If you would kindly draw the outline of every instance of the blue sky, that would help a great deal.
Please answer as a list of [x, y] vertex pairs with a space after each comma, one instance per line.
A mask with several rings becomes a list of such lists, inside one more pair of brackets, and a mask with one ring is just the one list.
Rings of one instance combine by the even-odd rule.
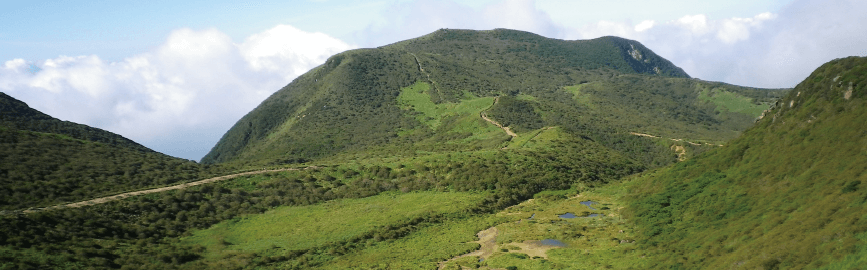
[[251, 1], [243, 4], [232, 1], [4, 1], [0, 7], [0, 90], [52, 116], [109, 130], [132, 139], [160, 152], [198, 161], [239, 118], [292, 79], [323, 62], [329, 56], [348, 49], [380, 46], [423, 35], [440, 28], [489, 29], [502, 27], [530, 31], [547, 37], [572, 40], [614, 35], [637, 40], [698, 78], [756, 87], [792, 87], [822, 63], [844, 56], [867, 54], [867, 16], [863, 16], [867, 1], [858, 0], [658, 1], [473, 0], [469, 1], [399, 0], [367, 1], [337, 0], [301, 1]]

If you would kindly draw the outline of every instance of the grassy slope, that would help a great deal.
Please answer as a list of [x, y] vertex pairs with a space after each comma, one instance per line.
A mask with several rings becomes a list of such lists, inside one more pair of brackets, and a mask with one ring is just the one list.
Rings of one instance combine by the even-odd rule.
[[[303, 75], [270, 97], [236, 124], [202, 161], [206, 163], [227, 162], [272, 165], [320, 160], [349, 152], [367, 152], [389, 148], [393, 152], [474, 150], [478, 148], [495, 149], [503, 147], [496, 132], [479, 132], [479, 129], [494, 131], [473, 115], [491, 98], [499, 96], [505, 101], [488, 109], [489, 116], [519, 132], [533, 131], [545, 126], [561, 126], [565, 132], [598, 140], [604, 145], [620, 151], [633, 143], [627, 133], [648, 126], [664, 126], [655, 131], [666, 137], [724, 141], [733, 137], [754, 119], [754, 115], [727, 111], [717, 116], [713, 107], [703, 105], [696, 97], [700, 94], [690, 79], [678, 84], [677, 96], [661, 90], [668, 89], [666, 78], [689, 78], [683, 71], [636, 42], [612, 37], [578, 41], [555, 40], [524, 32], [500, 29], [491, 31], [441, 30], [425, 36], [373, 49], [353, 50], [333, 56], [323, 65]], [[592, 97], [599, 106], [599, 111], [583, 108], [581, 101], [574, 101], [562, 87], [579, 84], [583, 82], [600, 82], [604, 86], [593, 89]], [[634, 107], [635, 100], [621, 98], [641, 96], [638, 90], [655, 83], [657, 88], [646, 90], [657, 93], [650, 99], [640, 99], [655, 112], [641, 113], [622, 107]], [[657, 113], [671, 108], [652, 106], [685, 94], [690, 101], [683, 103], [679, 119]], [[739, 91], [738, 87], [723, 85], [722, 89], [759, 103], [773, 100], [766, 95], [783, 91]], [[661, 159], [657, 152], [642, 149], [640, 161]], [[628, 121], [637, 114], [645, 116], [639, 121]], [[430, 148], [442, 144], [450, 144], [450, 148]], [[616, 108], [612, 116], [605, 110]]]
[[[770, 269], [778, 268], [809, 269], [836, 263], [852, 252], [864, 253], [862, 239], [867, 227], [864, 208], [867, 201], [867, 190], [861, 185], [867, 178], [863, 164], [867, 159], [867, 134], [862, 123], [867, 123], [867, 107], [864, 100], [867, 87], [867, 58], [847, 58], [825, 64], [799, 85], [755, 126], [724, 147], [689, 161], [639, 177], [639, 184], [632, 189], [632, 212], [641, 231], [641, 246], [657, 252], [654, 268], [729, 268], [733, 266]], [[848, 255], [848, 264], [853, 267], [858, 255]]]

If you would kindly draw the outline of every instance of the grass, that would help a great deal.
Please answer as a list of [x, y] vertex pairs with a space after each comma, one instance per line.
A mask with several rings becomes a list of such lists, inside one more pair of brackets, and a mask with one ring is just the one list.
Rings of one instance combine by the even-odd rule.
[[452, 116], [463, 115], [476, 115], [483, 110], [491, 106], [493, 99], [492, 97], [485, 97], [479, 98], [474, 96], [468, 92], [463, 93], [465, 98], [458, 103], [446, 103], [436, 104], [432, 101], [429, 92], [430, 88], [430, 84], [423, 82], [417, 82], [411, 86], [402, 88], [397, 100], [404, 110], [412, 110], [419, 113], [415, 118], [430, 127], [431, 129], [436, 130], [445, 118]]
[[564, 89], [568, 92], [572, 93], [574, 95], [574, 99], [580, 104], [588, 107], [592, 109], [597, 109], [596, 105], [592, 102], [591, 98], [592, 98], [590, 94], [582, 92], [581, 89], [588, 85], [586, 84], [578, 84], [580, 85], [565, 86]]
[[262, 214], [238, 218], [217, 224], [208, 229], [195, 232], [190, 236], [182, 240], [187, 243], [207, 246], [206, 258], [218, 258], [226, 254], [262, 252], [271, 249], [293, 250], [314, 248], [330, 242], [340, 242], [362, 234], [378, 227], [398, 223], [412, 218], [435, 214], [444, 214], [453, 213], [478, 204], [485, 194], [478, 193], [452, 193], [419, 192], [403, 194], [390, 193], [359, 199], [347, 199], [331, 201], [317, 205], [275, 208]]
[[753, 99], [731, 92], [718, 88], [712, 89], [701, 89], [698, 98], [703, 101], [710, 102], [716, 105], [716, 110], [723, 112], [727, 111], [731, 112], [747, 114], [756, 117], [760, 116], [764, 110], [768, 109], [768, 105], [762, 104], [760, 105], [755, 103]]
[[677, 165], [639, 176], [631, 192], [629, 202], [636, 226], [640, 228], [640, 246], [655, 253], [654, 268], [728, 268], [734, 265], [747, 269], [814, 269], [825, 267], [832, 269], [851, 269], [845, 266], [856, 265], [863, 254], [867, 192], [862, 185], [867, 179], [867, 172], [864, 168], [867, 141], [863, 125], [867, 120], [864, 99], [845, 99], [831, 80], [838, 73], [832, 63], [819, 69], [779, 103], [797, 106], [779, 106], [740, 137], [719, 148]]
[[[538, 193], [534, 199], [506, 209], [491, 216], [510, 221], [496, 225], [499, 232], [496, 241], [495, 251], [491, 257], [479, 263], [477, 257], [449, 262], [446, 269], [455, 269], [459, 265], [483, 269], [503, 269], [513, 266], [519, 269], [588, 269], [611, 268], [625, 269], [630, 267], [641, 269], [646, 263], [645, 253], [636, 250], [632, 225], [619, 213], [626, 206], [621, 199], [627, 192], [630, 182], [621, 182], [595, 188], [579, 187], [573, 190]], [[556, 248], [541, 246], [536, 242], [543, 239], [556, 239], [566, 243], [568, 247]], [[568, 212], [573, 213], [579, 216], [594, 213], [604, 214], [605, 217], [562, 219], [557, 216]], [[578, 202], [588, 200], [599, 202], [593, 206], [598, 210], [592, 210]], [[580, 196], [575, 196], [579, 189]]]
[[553, 141], [568, 136], [558, 127], [544, 127], [537, 130], [522, 133], [518, 133], [518, 136], [510, 140], [507, 147], [511, 149], [524, 148], [539, 148], [549, 150]]
[[350, 269], [355, 268], [368, 269], [377, 267], [387, 269], [432, 269], [436, 267], [437, 263], [459, 255], [467, 253], [477, 249], [479, 245], [471, 242], [475, 240], [475, 234], [479, 231], [506, 220], [492, 216], [486, 217], [476, 217], [446, 222], [435, 226], [426, 227], [403, 238], [387, 242], [381, 242], [360, 251], [340, 257], [320, 267], [320, 269]]

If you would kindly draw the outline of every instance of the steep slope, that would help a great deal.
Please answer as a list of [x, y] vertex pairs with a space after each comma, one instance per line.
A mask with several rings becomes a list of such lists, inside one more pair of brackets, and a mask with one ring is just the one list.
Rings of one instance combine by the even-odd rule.
[[45, 206], [147, 187], [163, 185], [183, 181], [191, 181], [210, 175], [203, 166], [191, 161], [172, 157], [158, 153], [117, 134], [84, 125], [59, 120], [29, 107], [25, 103], [0, 92], [0, 209], [7, 210]]
[[853, 269], [864, 266], [866, 256], [867, 224], [865, 220], [867, 193], [863, 183], [867, 178], [867, 111], [867, 58], [852, 57], [829, 62], [816, 70], [783, 99], [754, 126], [723, 147], [691, 160], [642, 176], [632, 188], [632, 213], [644, 239], [640, 240], [643, 247], [656, 251], [655, 268], [707, 269], [712, 268], [777, 269], [815, 269], [823, 266], [832, 269]]
[[[477, 31], [443, 29], [425, 36], [377, 48], [349, 51], [333, 56], [324, 64], [301, 76], [269, 98], [235, 124], [203, 159], [203, 163], [237, 162], [260, 163], [292, 163], [363, 152], [411, 155], [420, 151], [431, 152], [503, 148], [539, 132], [544, 127], [559, 126], [569, 134], [593, 140], [607, 147], [629, 152], [631, 157], [649, 165], [668, 164], [675, 159], [668, 146], [643, 138], [637, 138], [629, 132], [649, 133], [666, 138], [681, 138], [718, 144], [735, 136], [785, 90], [759, 90], [690, 79], [686, 73], [637, 42], [615, 37], [606, 37], [590, 40], [566, 41], [546, 38], [530, 33], [504, 29]], [[758, 109], [743, 111], [730, 111], [712, 96], [716, 93], [733, 97], [724, 101]], [[529, 133], [510, 136], [484, 120], [482, 114], [512, 130]]]

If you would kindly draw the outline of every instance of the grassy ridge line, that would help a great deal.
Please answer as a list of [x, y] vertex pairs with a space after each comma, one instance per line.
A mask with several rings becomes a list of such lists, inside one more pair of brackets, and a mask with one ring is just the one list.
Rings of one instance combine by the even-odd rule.
[[[0, 212], [0, 215], [13, 213], [19, 211], [26, 214], [40, 211], [65, 208], [74, 208], [92, 205], [105, 203], [130, 197], [172, 190], [182, 189], [194, 186], [221, 181], [243, 176], [276, 172], [302, 170], [298, 168], [285, 168], [283, 169], [279, 169], [251, 171], [215, 177], [193, 182], [184, 183], [176, 185], [129, 192], [78, 202], [35, 209], [29, 209], [16, 211]], [[303, 168], [305, 170], [307, 169], [318, 168], [316, 165]]]

